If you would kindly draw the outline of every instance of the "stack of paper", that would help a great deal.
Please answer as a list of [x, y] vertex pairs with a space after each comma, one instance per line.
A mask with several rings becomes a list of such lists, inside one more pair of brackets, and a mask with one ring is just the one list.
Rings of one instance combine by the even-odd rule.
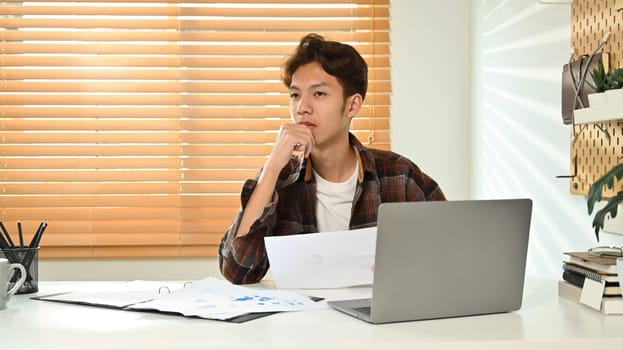
[[226, 320], [241, 315], [251, 313], [280, 312], [285, 311], [299, 311], [317, 309], [326, 307], [321, 303], [317, 303], [308, 297], [303, 295], [288, 291], [267, 289], [254, 289], [231, 284], [225, 281], [210, 277], [194, 283], [187, 287], [167, 295], [161, 296], [150, 301], [131, 305], [128, 309], [154, 310], [179, 313], [185, 316], [194, 316], [211, 319]]

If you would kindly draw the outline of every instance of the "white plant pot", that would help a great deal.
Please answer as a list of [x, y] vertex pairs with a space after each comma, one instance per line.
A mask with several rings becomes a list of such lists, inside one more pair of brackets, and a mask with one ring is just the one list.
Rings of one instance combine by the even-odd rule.
[[623, 102], [623, 89], [615, 89], [611, 90], [608, 90], [604, 93], [606, 94], [608, 103], [612, 103]]
[[607, 104], [608, 102], [608, 97], [605, 92], [600, 92], [602, 93], [595, 93], [589, 94], [587, 95], [589, 103], [589, 107], [592, 107]]

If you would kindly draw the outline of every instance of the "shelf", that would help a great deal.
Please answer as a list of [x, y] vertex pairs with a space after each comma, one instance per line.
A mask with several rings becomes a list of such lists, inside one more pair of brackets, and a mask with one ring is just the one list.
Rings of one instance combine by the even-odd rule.
[[580, 124], [593, 123], [623, 119], [623, 102], [617, 102], [615, 103], [611, 103], [580, 109], [576, 109], [574, 112], [574, 120], [575, 124]]

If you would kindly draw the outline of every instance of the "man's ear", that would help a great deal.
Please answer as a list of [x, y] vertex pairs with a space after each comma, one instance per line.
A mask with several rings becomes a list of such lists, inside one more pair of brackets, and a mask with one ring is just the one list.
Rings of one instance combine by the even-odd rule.
[[362, 106], [363, 100], [362, 96], [358, 93], [356, 93], [348, 98], [346, 107], [347, 111], [347, 117], [352, 118], [357, 115], [360, 110]]

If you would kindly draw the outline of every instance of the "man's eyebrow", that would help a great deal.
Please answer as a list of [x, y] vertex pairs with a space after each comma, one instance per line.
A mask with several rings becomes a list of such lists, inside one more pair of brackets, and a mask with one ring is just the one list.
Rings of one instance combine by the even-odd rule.
[[[322, 87], [329, 86], [331, 85], [327, 82], [320, 82], [318, 83], [313, 84], [308, 88], [313, 89], [319, 88]], [[290, 89], [302, 90], [299, 87], [293, 84], [291, 84], [289, 88]]]

